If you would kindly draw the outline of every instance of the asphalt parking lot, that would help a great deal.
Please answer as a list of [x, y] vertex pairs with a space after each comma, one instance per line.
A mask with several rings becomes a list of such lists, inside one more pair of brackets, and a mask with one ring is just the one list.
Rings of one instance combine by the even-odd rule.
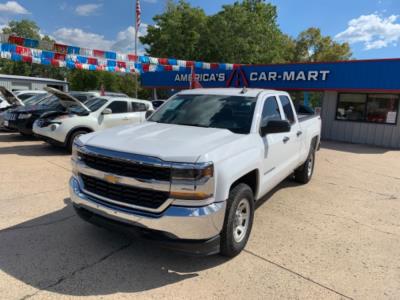
[[0, 133], [0, 299], [54, 299], [80, 297], [112, 299], [189, 298], [269, 299], [274, 298], [331, 299], [400, 299], [400, 152], [370, 147], [326, 142], [318, 155], [316, 172], [310, 185], [300, 186], [288, 180], [283, 183], [262, 201], [258, 208], [251, 238], [244, 252], [230, 261], [219, 256], [205, 257], [189, 257], [169, 252], [144, 241], [133, 239], [86, 224], [75, 216], [69, 200], [67, 185], [70, 174], [70, 157], [64, 152], [38, 141], [10, 133]]

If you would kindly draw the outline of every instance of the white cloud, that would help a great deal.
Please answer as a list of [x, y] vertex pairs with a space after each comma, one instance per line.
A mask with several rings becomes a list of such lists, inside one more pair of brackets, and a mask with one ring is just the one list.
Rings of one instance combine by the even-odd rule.
[[[117, 51], [123, 53], [131, 53], [134, 51], [135, 33], [135, 28], [131, 26], [126, 29], [118, 33], [115, 39], [107, 39], [102, 35], [84, 31], [78, 28], [61, 28], [55, 31], [51, 36], [58, 42], [69, 45], [82, 47], [91, 49], [108, 50]], [[139, 32], [138, 36], [144, 36], [147, 32], [147, 24], [142, 24], [141, 29]], [[139, 42], [138, 49], [139, 54], [144, 54], [144, 48]]]
[[376, 14], [371, 14], [369, 15], [363, 15], [355, 19], [350, 20], [348, 24], [348, 28], [334, 37], [338, 40], [348, 42], [351, 44], [360, 43], [364, 43], [365, 50], [378, 49], [384, 48], [390, 46], [396, 46], [400, 39], [400, 25], [397, 21], [399, 16], [393, 15], [386, 18], [380, 16]]
[[0, 3], [0, 12], [5, 12], [15, 14], [29, 14], [29, 11], [19, 4], [18, 2], [14, 1], [9, 1], [5, 3]]
[[82, 47], [98, 49], [110, 49], [114, 42], [110, 40], [105, 39], [104, 35], [100, 35], [95, 33], [86, 32], [81, 29], [77, 28], [67, 28], [63, 27], [55, 31], [52, 35], [56, 41], [69, 45]]
[[102, 4], [84, 4], [76, 7], [75, 11], [76, 13], [77, 14], [81, 16], [88, 16], [92, 15], [98, 11], [102, 6]]
[[[131, 26], [124, 30], [125, 31], [120, 31], [117, 35], [117, 37], [112, 47], [113, 50], [121, 52], [125, 52], [125, 53], [134, 51], [135, 35], [135, 27]], [[140, 29], [138, 33], [138, 37], [143, 36], [147, 34], [147, 24], [142, 23]], [[142, 53], [144, 50], [142, 46], [138, 40], [139, 44], [138, 47], [138, 51]]]

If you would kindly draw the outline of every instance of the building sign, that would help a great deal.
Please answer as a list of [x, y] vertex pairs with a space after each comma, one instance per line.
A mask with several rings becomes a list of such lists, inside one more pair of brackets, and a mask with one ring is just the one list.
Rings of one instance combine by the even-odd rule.
[[[223, 70], [212, 70], [196, 69], [196, 76], [201, 85], [206, 88], [231, 87], [240, 87], [281, 89], [286, 90], [349, 90], [400, 91], [400, 78], [399, 74], [400, 66], [400, 59], [391, 59], [389, 60], [370, 60], [327, 63], [293, 64], [269, 65], [250, 65], [227, 71]], [[142, 74], [142, 85], [145, 87], [185, 89], [189, 87], [191, 79], [191, 70], [184, 68], [181, 71], [149, 72]]]

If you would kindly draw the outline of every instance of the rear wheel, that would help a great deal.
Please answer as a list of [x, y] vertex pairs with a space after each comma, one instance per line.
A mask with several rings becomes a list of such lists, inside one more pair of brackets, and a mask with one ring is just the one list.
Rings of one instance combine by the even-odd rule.
[[67, 148], [70, 153], [72, 153], [72, 149], [75, 139], [76, 139], [85, 134], [89, 133], [89, 131], [81, 130], [80, 130], [73, 132], [70, 136], [67, 144]]
[[242, 183], [233, 188], [230, 193], [227, 202], [226, 214], [225, 216], [224, 227], [221, 234], [221, 241], [220, 250], [222, 255], [230, 257], [233, 257], [237, 255], [243, 250], [247, 243], [252, 227], [254, 216], [254, 199], [253, 192], [249, 186]]
[[294, 177], [296, 181], [303, 184], [307, 184], [311, 179], [314, 171], [316, 150], [312, 146], [311, 149], [306, 161], [302, 166], [295, 171]]

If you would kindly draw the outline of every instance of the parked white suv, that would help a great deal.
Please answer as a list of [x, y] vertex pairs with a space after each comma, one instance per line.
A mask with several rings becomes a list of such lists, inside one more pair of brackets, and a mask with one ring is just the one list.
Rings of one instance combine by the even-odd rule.
[[66, 108], [66, 112], [49, 112], [42, 115], [33, 125], [33, 131], [36, 136], [52, 144], [66, 147], [71, 150], [74, 139], [84, 134], [121, 125], [141, 123], [145, 121], [147, 116], [153, 112], [153, 108], [151, 102], [145, 100], [133, 99], [126, 97], [115, 97], [107, 96], [91, 98], [83, 103], [71, 95], [52, 88], [45, 88], [48, 92], [56, 96], [60, 99], [60, 103]]
[[254, 89], [198, 89], [180, 92], [165, 103], [144, 124], [124, 126], [82, 136], [75, 142], [73, 152], [73, 176], [70, 182], [71, 198], [78, 215], [87, 221], [98, 224], [118, 224], [137, 229], [147, 237], [154, 237], [169, 247], [201, 254], [221, 253], [227, 256], [237, 255], [245, 246], [251, 231], [254, 215], [255, 203], [292, 173], [299, 183], [307, 183], [311, 178], [314, 170], [315, 154], [320, 142], [321, 121], [318, 115], [297, 116], [289, 95], [284, 92]]

